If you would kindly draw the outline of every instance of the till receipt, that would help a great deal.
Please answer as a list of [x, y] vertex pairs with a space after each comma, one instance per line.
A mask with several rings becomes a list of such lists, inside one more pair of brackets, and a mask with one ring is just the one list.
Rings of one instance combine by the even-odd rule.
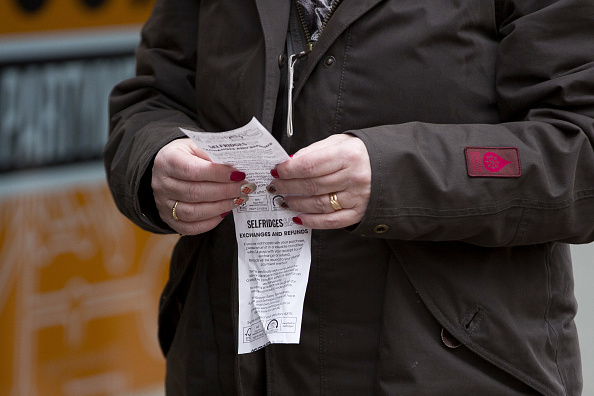
[[294, 223], [291, 219], [298, 214], [280, 207], [279, 202], [283, 197], [269, 194], [265, 189], [272, 179], [270, 172], [276, 165], [290, 158], [279, 142], [253, 117], [248, 124], [235, 130], [216, 133], [191, 131], [179, 128], [202, 149], [207, 152], [213, 162], [230, 165], [246, 174], [246, 180], [256, 184], [257, 188], [246, 203], [233, 210], [238, 248], [238, 295], [239, 301], [238, 354], [249, 353], [274, 343], [299, 344], [304, 300], [311, 262], [311, 229]]

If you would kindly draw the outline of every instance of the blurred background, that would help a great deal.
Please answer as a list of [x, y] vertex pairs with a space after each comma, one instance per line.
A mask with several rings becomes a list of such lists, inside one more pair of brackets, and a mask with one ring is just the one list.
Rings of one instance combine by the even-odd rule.
[[[114, 84], [134, 74], [134, 50], [139, 40], [140, 25], [149, 15], [154, 0], [0, 0], [0, 352], [0, 395], [16, 396], [91, 395], [163, 396], [164, 360], [158, 347], [156, 320], [159, 295], [167, 276], [169, 255], [178, 236], [157, 236], [143, 232], [120, 215], [113, 203], [106, 185], [101, 156], [108, 130], [107, 97]], [[594, 245], [573, 246], [577, 297], [580, 307], [577, 321], [581, 336], [585, 383], [584, 395], [594, 395], [594, 306]]]
[[154, 0], [0, 0], [0, 395], [14, 396], [89, 395], [163, 395], [164, 360], [158, 346], [156, 318], [160, 291], [166, 280], [169, 256], [176, 237], [151, 235], [141, 231], [120, 215], [114, 205], [105, 181], [101, 155], [108, 129], [107, 96], [113, 85], [134, 74], [134, 50], [139, 40], [140, 24], [148, 18]]

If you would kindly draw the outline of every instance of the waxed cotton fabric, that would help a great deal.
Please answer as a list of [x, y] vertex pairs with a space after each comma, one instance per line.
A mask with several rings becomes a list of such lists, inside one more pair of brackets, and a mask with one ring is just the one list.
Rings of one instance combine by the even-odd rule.
[[[480, 389], [482, 394], [580, 395], [582, 386], [577, 332], [573, 321], [576, 311], [569, 244], [594, 241], [594, 55], [593, 4], [586, 0], [511, 0], [459, 2], [364, 0], [341, 3], [302, 66], [294, 90], [294, 137], [272, 130], [289, 153], [336, 133], [350, 133], [362, 139], [369, 151], [372, 169], [371, 198], [363, 221], [347, 230], [316, 231], [301, 344], [294, 346], [275, 345], [253, 354], [236, 356], [236, 261], [231, 218], [207, 234], [181, 238], [172, 257], [171, 277], [161, 300], [160, 341], [167, 358], [167, 394], [243, 395], [338, 394], [426, 394], [455, 395]], [[113, 196], [121, 211], [138, 225], [155, 233], [172, 232], [157, 216], [150, 194], [150, 166], [156, 153], [166, 143], [181, 136], [179, 126], [216, 132], [240, 127], [255, 115], [270, 130], [279, 109], [279, 92], [288, 31], [296, 51], [306, 47], [288, 3], [257, 0], [253, 2], [158, 0], [139, 47], [137, 76], [116, 86], [111, 98], [111, 133], [105, 152], [106, 168]], [[465, 147], [517, 148], [522, 172], [518, 178], [470, 177]], [[441, 340], [442, 328], [463, 345], [451, 350]]]

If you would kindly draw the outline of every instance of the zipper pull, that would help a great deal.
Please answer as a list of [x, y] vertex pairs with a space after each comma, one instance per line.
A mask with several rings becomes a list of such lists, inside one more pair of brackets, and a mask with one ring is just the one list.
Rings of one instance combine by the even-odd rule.
[[292, 101], [293, 97], [294, 79], [294, 73], [295, 65], [298, 60], [307, 56], [311, 51], [313, 46], [312, 43], [308, 43], [308, 49], [296, 54], [290, 55], [288, 63], [288, 81], [287, 85], [288, 97], [287, 125], [287, 136], [292, 138], [293, 134], [293, 105]]

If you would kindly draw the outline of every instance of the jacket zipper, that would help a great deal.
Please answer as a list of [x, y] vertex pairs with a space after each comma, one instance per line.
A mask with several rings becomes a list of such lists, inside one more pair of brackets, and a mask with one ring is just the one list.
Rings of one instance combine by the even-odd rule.
[[[296, 1], [296, 6], [301, 24], [302, 27], [308, 42], [306, 51], [309, 52], [312, 50], [314, 43], [311, 39], [311, 33], [305, 21], [304, 13], [302, 7]], [[320, 27], [318, 35], [320, 35], [326, 26], [330, 18], [333, 14], [342, 0], [336, 0], [332, 3], [330, 11], [323, 21]]]
[[[287, 86], [288, 96], [287, 125], [286, 130], [287, 137], [292, 137], [293, 133], [293, 123], [292, 119], [293, 117], [292, 94], [294, 83], [294, 68], [296, 61], [308, 55], [312, 51], [314, 43], [311, 39], [311, 33], [306, 23], [302, 7], [296, 1], [296, 6], [298, 14], [307, 42], [307, 46], [305, 50], [299, 53], [293, 54], [289, 56], [288, 67], [288, 84]], [[329, 20], [342, 0], [334, 0], [329, 13], [323, 20], [318, 33], [319, 37], [327, 24]]]

